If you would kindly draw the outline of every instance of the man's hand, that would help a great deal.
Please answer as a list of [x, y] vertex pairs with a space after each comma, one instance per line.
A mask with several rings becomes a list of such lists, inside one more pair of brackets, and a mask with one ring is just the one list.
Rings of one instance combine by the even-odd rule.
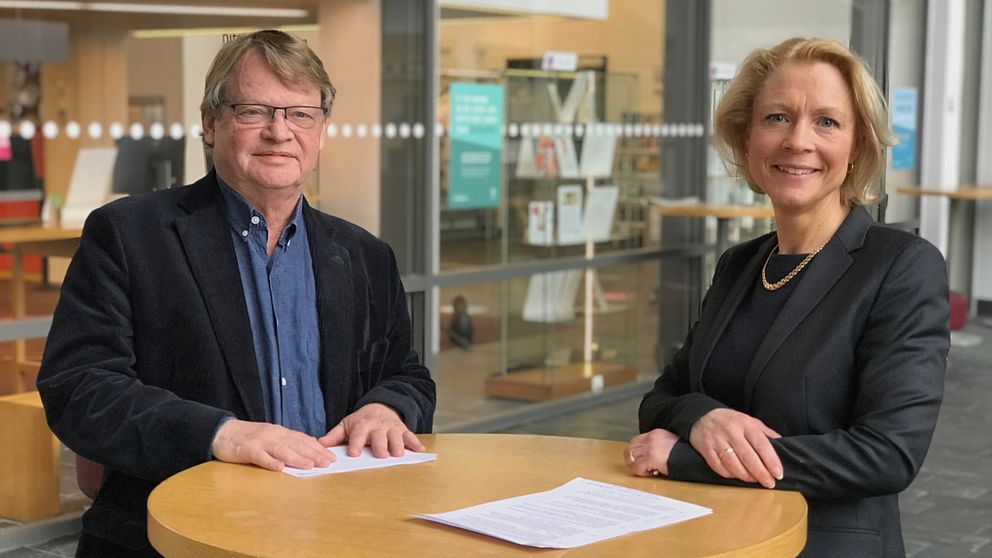
[[668, 460], [672, 449], [679, 439], [677, 435], [667, 430], [659, 428], [639, 435], [632, 439], [624, 451], [624, 462], [633, 474], [637, 476], [647, 476], [668, 475]]
[[781, 438], [781, 436], [758, 419], [731, 409], [722, 408], [712, 410], [699, 419], [693, 426], [690, 433], [690, 443], [704, 458], [712, 470], [723, 478], [734, 478], [747, 482], [756, 482], [767, 488], [774, 488], [776, 479], [781, 480], [783, 476], [783, 466], [768, 438]]
[[302, 433], [273, 424], [252, 422], [231, 419], [224, 423], [218, 431], [212, 445], [213, 457], [224, 462], [253, 464], [271, 470], [280, 471], [286, 466], [304, 469], [329, 466], [334, 460], [334, 456], [314, 438]]
[[408, 429], [396, 411], [385, 405], [377, 403], [369, 403], [347, 416], [324, 436], [317, 440], [326, 447], [340, 445], [347, 441], [348, 445], [347, 454], [353, 457], [360, 455], [363, 447], [370, 446], [373, 455], [378, 458], [384, 458], [390, 456], [399, 457], [403, 455], [406, 448], [416, 451], [426, 451], [424, 447], [413, 432]]

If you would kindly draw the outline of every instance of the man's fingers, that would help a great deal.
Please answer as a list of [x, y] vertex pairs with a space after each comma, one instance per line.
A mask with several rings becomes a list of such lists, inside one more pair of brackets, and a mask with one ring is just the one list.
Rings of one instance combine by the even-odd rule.
[[403, 430], [393, 429], [386, 433], [389, 455], [393, 457], [402, 457], [405, 452], [404, 434]]
[[287, 466], [300, 469], [312, 469], [314, 466], [314, 462], [302, 455], [286, 447], [278, 447], [272, 452], [274, 458], [280, 461]]
[[389, 443], [386, 431], [378, 429], [374, 429], [369, 435], [367, 445], [369, 445], [373, 456], [377, 458], [384, 458], [389, 456]]
[[300, 456], [312, 462], [314, 467], [328, 467], [335, 459], [334, 455], [318, 442], [314, 439], [306, 438], [302, 444], [294, 449]]
[[426, 451], [426, 447], [421, 443], [419, 439], [412, 431], [405, 429], [402, 434], [404, 446], [412, 451], [421, 452]]
[[370, 442], [369, 437], [370, 431], [366, 428], [353, 428], [348, 432], [347, 439], [347, 455], [354, 457], [361, 455], [362, 449]]
[[257, 451], [244, 462], [256, 465], [263, 468], [274, 471], [282, 471], [285, 465], [282, 461], [276, 458], [264, 451]]
[[318, 439], [318, 442], [325, 447], [330, 447], [340, 445], [347, 439], [346, 432], [343, 424], [339, 423], [326, 434]]
[[401, 457], [407, 448], [416, 451], [425, 451], [425, 447], [413, 433], [409, 431], [396, 411], [385, 405], [371, 403], [362, 407], [344, 419], [319, 440], [324, 445], [335, 445], [347, 443], [347, 455], [354, 457], [361, 455], [362, 449], [368, 445], [373, 456], [377, 458], [385, 458], [391, 456]]

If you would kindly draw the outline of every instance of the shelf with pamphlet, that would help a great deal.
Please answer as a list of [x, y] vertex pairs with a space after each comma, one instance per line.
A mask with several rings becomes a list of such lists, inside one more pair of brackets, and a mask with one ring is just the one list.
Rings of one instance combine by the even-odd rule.
[[[508, 138], [505, 169], [509, 220], [510, 256], [537, 257], [584, 256], [591, 259], [599, 252], [637, 246], [642, 234], [629, 225], [632, 207], [640, 211], [640, 188], [617, 173], [633, 156], [621, 151], [628, 146], [646, 147], [643, 142], [626, 141], [619, 128], [638, 92], [636, 76], [593, 70], [573, 72], [510, 71], [507, 76], [507, 122], [520, 133]], [[624, 339], [632, 323], [630, 305], [605, 297], [603, 284], [616, 291], [627, 291], [630, 278], [605, 270], [572, 270], [531, 275], [522, 297], [519, 320], [538, 331], [533, 346], [515, 345], [507, 349], [504, 369], [485, 379], [486, 395], [525, 401], [538, 401], [587, 393], [636, 380], [636, 349]], [[642, 222], [638, 214], [633, 216], [638, 226]]]

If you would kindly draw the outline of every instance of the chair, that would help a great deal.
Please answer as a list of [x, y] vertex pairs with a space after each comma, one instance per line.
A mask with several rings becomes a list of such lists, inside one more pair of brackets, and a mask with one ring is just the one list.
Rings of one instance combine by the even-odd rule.
[[100, 464], [85, 458], [77, 454], [75, 458], [77, 483], [83, 494], [92, 499], [95, 499], [103, 483], [104, 466]]

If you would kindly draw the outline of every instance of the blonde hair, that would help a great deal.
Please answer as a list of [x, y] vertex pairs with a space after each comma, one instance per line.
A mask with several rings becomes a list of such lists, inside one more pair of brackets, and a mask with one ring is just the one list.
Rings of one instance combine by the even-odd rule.
[[204, 95], [200, 108], [202, 116], [210, 115], [216, 117], [224, 102], [231, 100], [225, 98], [227, 81], [249, 54], [256, 53], [261, 55], [278, 78], [287, 84], [300, 85], [316, 85], [321, 91], [321, 107], [329, 114], [336, 92], [332, 85], [320, 59], [308, 46], [306, 42], [281, 31], [273, 30], [262, 30], [253, 33], [242, 35], [224, 44], [216, 56], [206, 76]]
[[875, 204], [880, 200], [880, 178], [884, 165], [884, 148], [895, 144], [896, 138], [888, 128], [885, 99], [863, 60], [844, 46], [833, 40], [819, 39], [791, 38], [770, 49], [756, 49], [745, 59], [737, 75], [727, 88], [717, 108], [714, 119], [714, 143], [729, 172], [745, 180], [754, 192], [763, 193], [748, 171], [746, 163], [747, 151], [746, 147], [755, 99], [770, 76], [784, 64], [825, 62], [836, 68], [844, 78], [850, 92], [856, 122], [853, 166], [841, 186], [841, 194], [846, 204]]

